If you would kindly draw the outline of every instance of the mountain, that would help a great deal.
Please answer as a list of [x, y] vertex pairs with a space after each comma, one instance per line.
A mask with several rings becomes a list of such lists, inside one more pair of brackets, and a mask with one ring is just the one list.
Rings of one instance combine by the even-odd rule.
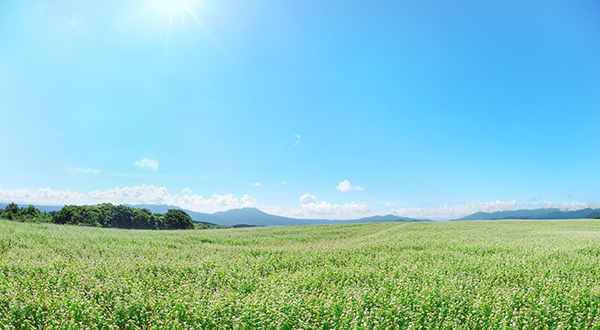
[[[410, 222], [431, 221], [429, 220], [421, 220], [395, 216], [391, 215], [367, 217], [359, 219], [347, 220], [304, 219], [285, 217], [268, 214], [255, 208], [248, 208], [234, 209], [210, 214], [186, 210], [176, 206], [166, 205], [158, 205], [142, 204], [134, 205], [126, 204], [125, 206], [143, 209], [147, 209], [154, 213], [164, 214], [170, 209], [181, 209], [188, 213], [193, 220], [197, 222], [207, 223], [228, 226], [244, 227], [259, 226], [278, 226], [303, 225], [346, 223], [390, 222]], [[41, 211], [49, 212], [52, 211], [59, 211], [64, 206], [35, 206]], [[8, 204], [4, 204], [0, 203], [0, 208], [4, 209]], [[19, 207], [27, 206], [23, 204]]]
[[587, 208], [582, 210], [572, 211], [556, 211], [551, 213], [544, 217], [544, 219], [569, 219], [590, 218], [594, 218], [594, 216], [599, 210], [595, 209]]
[[485, 212], [477, 212], [471, 215], [456, 219], [461, 221], [468, 220], [488, 220], [511, 219], [537, 219], [542, 218], [554, 212], [558, 212], [561, 210], [554, 208], [549, 209], [535, 209], [531, 210], [525, 209], [521, 210], [501, 211], [489, 213]]
[[367, 217], [358, 219], [348, 220], [305, 219], [300, 219], [271, 215], [254, 208], [244, 208], [240, 209], [234, 209], [222, 212], [218, 212], [210, 215], [210, 220], [205, 220], [224, 225], [240, 225], [277, 226], [300, 225], [330, 224], [339, 223], [358, 223], [381, 222], [422, 222], [431, 220], [424, 220], [393, 216], [393, 215]]
[[393, 215], [378, 216], [365, 217], [363, 218], [352, 220], [342, 220], [339, 222], [346, 223], [362, 223], [383, 222], [431, 222], [431, 220], [425, 219], [415, 219], [413, 218], [401, 217]]
[[547, 208], [545, 209], [521, 210], [502, 211], [489, 213], [483, 212], [478, 212], [468, 216], [453, 220], [454, 221], [481, 220], [521, 219], [592, 219], [600, 216], [600, 209], [593, 209], [589, 208], [575, 211], [562, 211], [556, 208]]
[[600, 210], [597, 210], [588, 215], [589, 218], [592, 219], [600, 218]]
[[[277, 226], [352, 223], [393, 222], [428, 222], [432, 220], [416, 219], [391, 215], [366, 217], [358, 219], [347, 220], [301, 219], [272, 215], [261, 211], [255, 208], [242, 208], [219, 212], [212, 214], [183, 210], [189, 214], [194, 221], [198, 222], [229, 226], [243, 227], [252, 226]], [[545, 209], [528, 209], [494, 212], [490, 213], [479, 212], [451, 221], [488, 220], [515, 219], [578, 219], [585, 218], [592, 219], [600, 216], [600, 209], [593, 209], [589, 208], [575, 211], [562, 211], [556, 208], [549, 208]], [[145, 208], [154, 213], [164, 214], [170, 209], [183, 209], [177, 206], [140, 204], [141, 205], [125, 205], [141, 209]], [[63, 206], [35, 206], [42, 212], [59, 211]], [[0, 202], [0, 208], [4, 209], [8, 204]], [[28, 206], [22, 203], [21, 207]]]
[[[239, 209], [233, 209], [226, 211], [218, 212], [208, 215], [210, 220], [205, 220], [222, 225], [230, 226], [237, 225], [270, 226], [277, 226], [298, 225], [313, 224], [314, 220], [306, 220], [277, 216], [265, 213], [255, 208], [243, 208]], [[193, 217], [194, 220], [197, 220]]]

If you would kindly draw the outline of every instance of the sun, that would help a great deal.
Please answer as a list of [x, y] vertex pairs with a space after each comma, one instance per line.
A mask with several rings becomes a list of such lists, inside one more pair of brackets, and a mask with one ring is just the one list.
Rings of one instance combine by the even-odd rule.
[[214, 44], [218, 46], [218, 41], [211, 34], [203, 23], [202, 19], [207, 12], [214, 13], [216, 12], [208, 7], [206, 3], [212, 0], [147, 0], [146, 7], [133, 16], [138, 16], [148, 18], [154, 21], [150, 24], [155, 27], [162, 26], [166, 26], [165, 50], [167, 48], [173, 33], [178, 31], [189, 37], [194, 31], [193, 26], [199, 28]]
[[204, 27], [197, 14], [200, 9], [206, 9], [206, 6], [199, 0], [155, 0], [146, 10], [154, 13], [156, 21], [161, 20], [168, 20], [169, 29], [170, 31], [175, 19], [179, 19], [182, 23], [190, 19], [199, 25], [204, 29]]
[[151, 6], [153, 11], [155, 11], [157, 15], [169, 16], [169, 18], [179, 15], [189, 14], [193, 15], [194, 13], [195, 7], [200, 6], [199, 2], [195, 0], [156, 0]]

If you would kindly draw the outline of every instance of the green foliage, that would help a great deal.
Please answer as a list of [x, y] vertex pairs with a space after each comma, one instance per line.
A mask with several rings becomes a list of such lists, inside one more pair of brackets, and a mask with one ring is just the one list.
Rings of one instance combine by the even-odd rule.
[[163, 222], [163, 226], [167, 229], [193, 229], [194, 225], [192, 219], [187, 213], [182, 210], [173, 209], [169, 209], [165, 215]]
[[112, 228], [135, 229], [196, 229], [229, 228], [224, 226], [211, 226], [200, 224], [195, 224], [191, 218], [185, 211], [179, 210], [168, 210], [167, 214], [153, 214], [149, 209], [139, 209], [120, 205], [116, 206], [109, 203], [87, 206], [78, 206], [72, 205], [63, 207], [60, 211], [52, 213], [53, 215], [41, 212], [30, 204], [27, 208], [20, 208], [16, 203], [10, 203], [4, 210], [0, 210], [0, 217], [8, 220], [24, 222], [52, 222], [56, 224], [78, 225], [83, 226]]
[[26, 208], [20, 208], [16, 203], [11, 203], [6, 206], [4, 211], [0, 212], [0, 217], [9, 220], [23, 222], [50, 222], [51, 216], [45, 213], [40, 212], [39, 210], [32, 205], [30, 205]]
[[401, 329], [409, 328], [446, 329], [600, 329], [600, 278], [597, 273], [600, 262], [600, 222], [592, 220], [568, 221], [520, 221], [356, 224], [296, 227], [261, 227], [231, 230], [174, 231], [132, 231], [0, 221], [0, 328], [37, 329], [47, 328], [136, 329]]
[[230, 226], [214, 225], [216, 224], [206, 223], [194, 223], [194, 228], [197, 229], [229, 229], [234, 228]]
[[54, 223], [112, 228], [137, 229], [194, 229], [194, 224], [190, 216], [182, 210], [169, 210], [166, 215], [154, 214], [147, 209], [138, 209], [121, 205], [116, 206], [108, 203], [90, 206], [65, 206], [59, 212], [55, 213], [53, 219]]

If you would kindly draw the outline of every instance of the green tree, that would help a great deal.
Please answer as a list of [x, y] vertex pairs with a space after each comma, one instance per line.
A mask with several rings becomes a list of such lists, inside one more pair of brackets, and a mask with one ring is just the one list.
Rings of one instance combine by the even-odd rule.
[[23, 209], [20, 209], [18, 205], [13, 202], [11, 202], [11, 203], [7, 205], [3, 214], [3, 217], [9, 220], [18, 221], [23, 221], [24, 217], [22, 210]]
[[82, 207], [72, 205], [70, 206], [65, 206], [59, 211], [54, 214], [53, 218], [53, 222], [57, 224], [81, 224], [81, 215]]
[[32, 217], [37, 217], [41, 214], [39, 210], [32, 205], [29, 205], [26, 211], [26, 214]]
[[6, 206], [5, 211], [8, 215], [17, 216], [21, 215], [20, 214], [20, 209], [18, 205], [13, 202], [12, 202]]
[[[169, 210], [166, 215], [154, 214], [147, 209], [138, 209], [121, 205], [115, 206], [108, 203], [91, 206], [65, 206], [59, 211], [53, 214], [52, 222], [59, 224], [66, 224], [114, 228], [137, 229], [194, 229], [194, 224], [189, 215], [181, 210]], [[27, 209], [27, 212], [35, 212], [39, 213], [38, 209], [33, 210]]]
[[183, 210], [169, 209], [164, 217], [164, 223], [165, 229], [194, 229], [194, 224], [190, 216]]
[[158, 229], [155, 217], [148, 209], [134, 209], [133, 220], [133, 228], [138, 229]]

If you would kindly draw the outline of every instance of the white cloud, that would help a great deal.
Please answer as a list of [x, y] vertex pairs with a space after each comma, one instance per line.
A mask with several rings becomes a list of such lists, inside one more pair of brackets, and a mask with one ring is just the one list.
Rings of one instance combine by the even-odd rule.
[[200, 195], [186, 195], [170, 194], [166, 187], [159, 187], [148, 185], [137, 186], [109, 189], [102, 191], [98, 190], [87, 193], [54, 190], [50, 188], [46, 188], [33, 191], [27, 189], [15, 190], [4, 190], [0, 188], [0, 201], [46, 205], [86, 205], [103, 203], [124, 204], [155, 204], [176, 206], [193, 211], [210, 213], [237, 208], [254, 206], [256, 202], [252, 196], [246, 195], [239, 198], [232, 194], [219, 195], [215, 194], [207, 198]]
[[[177, 206], [193, 211], [210, 213], [244, 207], [256, 207], [258, 202], [250, 195], [245, 195], [238, 197], [232, 194], [219, 195], [215, 194], [209, 197], [193, 194], [185, 189], [180, 194], [170, 194], [166, 187], [159, 187], [148, 185], [135, 186], [93, 191], [87, 193], [56, 190], [45, 188], [33, 191], [28, 189], [8, 190], [0, 189], [0, 202], [13, 202], [25, 204], [52, 205], [91, 205], [107, 202], [115, 204], [160, 204]], [[520, 202], [516, 201], [472, 202], [456, 205], [445, 205], [434, 208], [397, 208], [385, 213], [376, 213], [364, 202], [353, 202], [342, 204], [334, 204], [323, 201], [317, 202], [317, 198], [310, 194], [305, 194], [300, 199], [300, 209], [283, 210], [278, 206], [257, 206], [262, 210], [271, 214], [301, 218], [344, 219], [354, 219], [366, 216], [390, 214], [414, 218], [425, 218], [439, 220], [463, 217], [478, 212], [491, 212], [521, 209], [554, 208], [571, 211], [589, 208], [600, 208], [600, 202], [552, 202], [548, 201]], [[393, 203], [386, 203], [391, 208]]]
[[256, 200], [251, 196], [247, 194], [246, 194], [242, 196], [242, 199], [243, 207], [254, 207], [256, 204]]
[[256, 182], [251, 185], [257, 186], [261, 186], [263, 184], [259, 182]]
[[[283, 216], [300, 218], [339, 219], [355, 219], [367, 216], [393, 214], [399, 216], [424, 219], [442, 220], [459, 218], [465, 216], [478, 212], [491, 212], [521, 209], [556, 208], [565, 211], [571, 211], [589, 208], [600, 208], [600, 202], [596, 203], [591, 201], [585, 202], [521, 202], [513, 201], [503, 202], [499, 201], [493, 202], [472, 202], [459, 205], [445, 205], [434, 208], [401, 208], [393, 209], [388, 212], [373, 212], [365, 202], [353, 202], [342, 204], [332, 204], [324, 201], [318, 202], [316, 197], [309, 194], [305, 194], [300, 198], [301, 208], [297, 209], [284, 210], [278, 206], [259, 206], [260, 209], [268, 213]], [[393, 207], [396, 203], [386, 203], [386, 207]]]
[[301, 195], [300, 200], [301, 204], [306, 204], [315, 203], [316, 199], [316, 197], [312, 195], [308, 194], [306, 194], [302, 196]]
[[338, 190], [342, 192], [347, 192], [352, 190], [350, 182], [347, 180], [343, 180], [345, 181], [340, 182], [336, 188]]
[[285, 212], [278, 208], [272, 209], [278, 214], [292, 217], [305, 218], [319, 218], [342, 219], [349, 219], [362, 217], [371, 212], [370, 206], [363, 202], [358, 203], [352, 202], [341, 205], [337, 204], [332, 204], [324, 201], [318, 202], [316, 197], [310, 194], [306, 194], [300, 197], [301, 209], [292, 209], [286, 212]]
[[302, 204], [302, 209], [293, 211], [292, 212], [295, 216], [302, 217], [322, 217], [342, 219], [357, 218], [364, 216], [369, 213], [372, 213], [370, 207], [364, 202], [355, 203], [355, 202], [346, 203], [342, 205], [338, 204], [333, 204], [323, 201], [318, 203], [316, 202]]
[[548, 202], [550, 201], [538, 202], [496, 201], [494, 202], [470, 202], [459, 205], [445, 205], [435, 208], [408, 208], [392, 209], [390, 213], [400, 216], [415, 218], [424, 218], [440, 220], [458, 218], [466, 216], [478, 212], [485, 212], [489, 213], [493, 212], [523, 209], [556, 208], [565, 211], [571, 211], [589, 208], [600, 208], [600, 203], [595, 203], [590, 201], [586, 202]]
[[158, 170], [159, 168], [159, 163], [157, 160], [146, 158], [148, 157], [144, 157], [144, 158], [134, 163], [135, 165], [141, 168], [148, 168], [152, 170]]
[[100, 170], [96, 169], [89, 168], [85, 168], [71, 167], [68, 171], [73, 175], [95, 175], [100, 173]]
[[193, 190], [189, 187], [185, 187], [187, 188], [182, 189], [182, 193], [185, 194], [189, 194], [193, 193]]
[[345, 181], [340, 182], [336, 188], [338, 190], [341, 192], [347, 192], [353, 190], [361, 191], [365, 189], [364, 188], [360, 186], [352, 186], [350, 182], [347, 180], [343, 180]]

